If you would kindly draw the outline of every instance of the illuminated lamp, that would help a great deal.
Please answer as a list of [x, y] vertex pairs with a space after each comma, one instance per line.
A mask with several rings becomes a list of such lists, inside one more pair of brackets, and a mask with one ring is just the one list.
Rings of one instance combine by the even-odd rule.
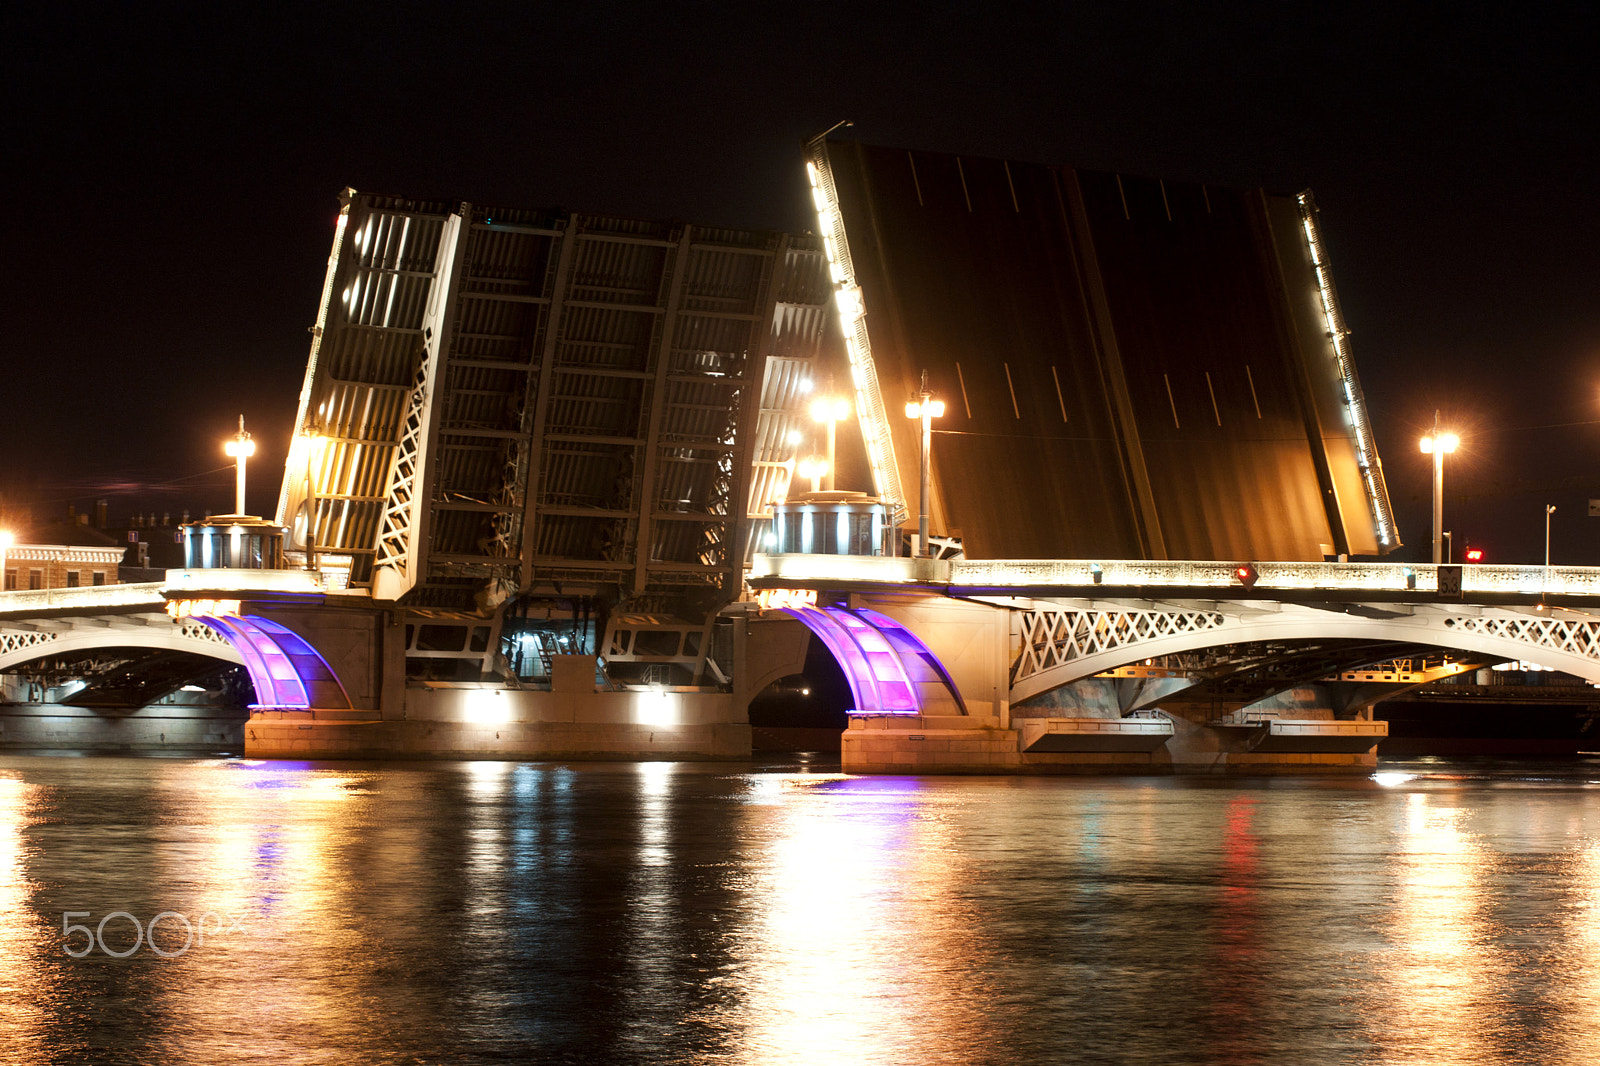
[[1443, 456], [1454, 452], [1461, 442], [1457, 434], [1441, 431], [1439, 421], [1439, 414], [1436, 410], [1433, 433], [1420, 439], [1421, 453], [1432, 456], [1433, 478], [1433, 545], [1432, 562], [1436, 565], [1449, 561], [1444, 556], [1443, 544], [1445, 537], [1443, 530]]
[[1091, 563], [1090, 568], [1092, 582], [1097, 585], [1102, 583], [1103, 579], [1103, 570], [1101, 564], [1095, 563]]
[[1464, 553], [1464, 561], [1471, 563], [1480, 563], [1484, 561], [1484, 551], [1479, 548], [1467, 547]]
[[1402, 573], [1405, 583], [1406, 590], [1414, 590], [1416, 587], [1416, 573], [1412, 567], [1407, 566], [1402, 568]]
[[1248, 562], [1235, 567], [1233, 572], [1236, 580], [1247, 589], [1252, 589], [1258, 581], [1259, 575], [1255, 567]]
[[931, 493], [931, 433], [932, 419], [944, 416], [944, 401], [934, 399], [929, 386], [927, 370], [921, 372], [921, 387], [916, 399], [906, 403], [905, 410], [907, 418], [920, 420], [921, 427], [919, 455], [920, 481], [918, 539], [917, 555], [928, 558], [931, 554], [929, 540], [929, 505]]
[[851, 409], [848, 399], [836, 398], [819, 398], [811, 403], [810, 412], [813, 420], [826, 425], [826, 440], [827, 444], [826, 457], [827, 470], [825, 487], [830, 491], [834, 489], [834, 472], [836, 465], [836, 445], [837, 423], [849, 417]]
[[248, 457], [254, 454], [256, 449], [250, 434], [244, 428], [244, 417], [241, 413], [239, 417], [239, 428], [234, 437], [226, 441], [224, 445], [225, 454], [234, 459], [236, 468], [236, 514], [243, 515], [245, 511], [246, 462]]
[[820, 491], [822, 478], [828, 473], [830, 466], [823, 456], [809, 456], [798, 463], [796, 471], [799, 476], [810, 479], [812, 483], [811, 491], [815, 493]]

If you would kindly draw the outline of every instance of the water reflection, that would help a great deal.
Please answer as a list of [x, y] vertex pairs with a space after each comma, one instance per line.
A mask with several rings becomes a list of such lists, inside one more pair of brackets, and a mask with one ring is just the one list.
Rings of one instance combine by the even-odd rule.
[[[477, 763], [376, 768], [222, 762], [0, 759], [0, 1059], [4, 1061], [777, 1063], [1322, 1062], [1592, 1061], [1600, 1023], [1600, 790], [1539, 781], [1423, 774], [1395, 783], [1090, 782], [862, 778], [663, 763], [631, 766]], [[187, 916], [215, 915], [181, 955], [66, 958], [58, 935], [63, 910]], [[169, 918], [160, 944], [181, 947], [183, 927]]]
[[1264, 975], [1262, 933], [1257, 884], [1260, 844], [1253, 825], [1257, 797], [1247, 794], [1234, 797], [1228, 805], [1221, 854], [1219, 894], [1214, 921], [1214, 965], [1207, 970], [1207, 985], [1212, 1006], [1206, 1017], [1211, 1029], [1208, 1058], [1216, 1063], [1247, 1064], [1262, 1061], [1261, 1039], [1264, 1034], [1258, 1005]]
[[775, 777], [764, 783], [762, 799], [771, 803], [774, 790], [783, 797], [763, 827], [764, 846], [755, 854], [748, 894], [756, 905], [753, 926], [743, 937], [737, 965], [746, 990], [744, 1011], [723, 1023], [739, 1030], [737, 1061], [753, 1063], [973, 1061], [973, 1050], [988, 1041], [986, 1025], [1003, 1024], [1001, 1004], [983, 1001], [982, 965], [987, 953], [977, 919], [961, 891], [967, 871], [956, 827], [941, 817], [941, 798], [925, 794], [925, 783], [911, 778], [822, 780], [809, 775]]
[[1559, 949], [1559, 967], [1571, 1017], [1559, 1033], [1559, 1053], [1550, 1061], [1575, 1064], [1593, 1063], [1600, 1052], [1600, 980], [1600, 840], [1591, 829], [1583, 843], [1570, 857], [1569, 870], [1571, 888], [1558, 933], [1564, 940]]
[[0, 1045], [14, 1061], [31, 1062], [44, 1061], [47, 1016], [39, 1007], [51, 982], [40, 962], [46, 948], [45, 939], [33, 918], [30, 896], [36, 887], [27, 873], [25, 830], [38, 819], [39, 790], [14, 775], [0, 772]]
[[1420, 1055], [1437, 1061], [1478, 1062], [1488, 1051], [1486, 1022], [1479, 997], [1491, 989], [1498, 976], [1493, 944], [1483, 939], [1479, 910], [1490, 869], [1484, 847], [1464, 826], [1465, 811], [1449, 802], [1420, 791], [1405, 796], [1404, 825], [1395, 847], [1396, 887], [1384, 988], [1386, 1024], [1378, 1039], [1386, 1060], [1413, 1062]]

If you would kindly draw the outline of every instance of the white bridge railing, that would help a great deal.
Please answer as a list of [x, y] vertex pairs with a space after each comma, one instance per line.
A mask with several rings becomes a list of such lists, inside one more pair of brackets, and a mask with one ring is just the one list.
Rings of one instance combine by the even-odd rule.
[[[1431, 564], [1243, 561], [1236, 563], [1198, 561], [1086, 560], [917, 560], [885, 557], [757, 554], [750, 574], [752, 581], [766, 579], [823, 585], [829, 582], [914, 585], [985, 589], [1242, 589], [1239, 567], [1248, 565], [1254, 573], [1253, 589], [1303, 592], [1315, 590], [1439, 594], [1439, 567]], [[1469, 564], [1458, 566], [1461, 593], [1467, 598], [1480, 594], [1600, 596], [1600, 567], [1501, 566]]]

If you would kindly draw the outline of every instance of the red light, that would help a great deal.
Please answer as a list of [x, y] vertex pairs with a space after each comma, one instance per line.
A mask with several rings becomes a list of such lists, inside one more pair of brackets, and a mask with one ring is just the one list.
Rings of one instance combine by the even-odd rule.
[[1258, 573], [1252, 564], [1243, 564], [1235, 568], [1234, 574], [1237, 580], [1247, 589], [1252, 588], [1258, 579]]
[[1482, 562], [1484, 557], [1484, 553], [1481, 549], [1469, 548], [1465, 552], [1465, 561], [1470, 562]]

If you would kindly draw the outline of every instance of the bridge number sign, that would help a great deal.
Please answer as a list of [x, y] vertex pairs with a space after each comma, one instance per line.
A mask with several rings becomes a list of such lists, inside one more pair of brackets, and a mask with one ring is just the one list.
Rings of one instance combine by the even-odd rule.
[[1437, 590], [1439, 598], [1462, 599], [1462, 567], [1458, 565], [1439, 565], [1437, 569]]

